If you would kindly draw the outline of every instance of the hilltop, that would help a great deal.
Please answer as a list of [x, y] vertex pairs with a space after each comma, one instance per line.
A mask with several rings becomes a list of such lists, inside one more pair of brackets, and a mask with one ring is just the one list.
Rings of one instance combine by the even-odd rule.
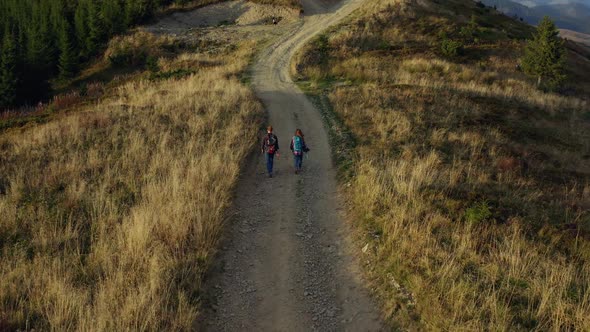
[[348, 21], [311, 42], [295, 59], [291, 70], [302, 86], [321, 105], [335, 146], [334, 151], [347, 201], [350, 224], [356, 229], [367, 273], [391, 324], [403, 330], [587, 330], [590, 326], [589, 286], [590, 241], [590, 52], [568, 41], [567, 83], [560, 93], [539, 92], [533, 80], [522, 73], [517, 66], [533, 27], [473, 1], [404, 1], [382, 0], [369, 3]]

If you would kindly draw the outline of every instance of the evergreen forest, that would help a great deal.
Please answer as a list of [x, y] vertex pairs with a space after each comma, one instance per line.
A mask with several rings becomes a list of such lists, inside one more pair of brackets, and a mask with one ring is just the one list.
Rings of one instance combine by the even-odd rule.
[[186, 2], [185, 0], [0, 0], [0, 110], [13, 108], [23, 105], [33, 105], [49, 97], [51, 93], [50, 80], [67, 80], [75, 76], [82, 66], [87, 63], [101, 51], [111, 36], [123, 33], [129, 28], [152, 18], [158, 9], [171, 4]]

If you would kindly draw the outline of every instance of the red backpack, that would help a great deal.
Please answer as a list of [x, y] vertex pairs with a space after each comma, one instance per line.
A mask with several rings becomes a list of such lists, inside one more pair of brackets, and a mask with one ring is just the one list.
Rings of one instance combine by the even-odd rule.
[[267, 153], [272, 154], [274, 154], [276, 151], [276, 136], [272, 134], [268, 134], [266, 140], [266, 144], [268, 148], [268, 149]]

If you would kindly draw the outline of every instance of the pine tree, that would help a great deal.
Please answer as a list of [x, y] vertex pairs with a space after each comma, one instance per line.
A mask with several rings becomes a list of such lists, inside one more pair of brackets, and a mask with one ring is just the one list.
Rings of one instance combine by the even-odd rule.
[[40, 8], [39, 13], [40, 17], [37, 19], [41, 22], [40, 27], [40, 40], [45, 46], [45, 59], [44, 70], [48, 78], [56, 74], [59, 67], [57, 67], [59, 54], [58, 49], [58, 25], [52, 25], [51, 16], [52, 8], [56, 3], [49, 1], [39, 1]]
[[65, 79], [73, 77], [77, 70], [78, 62], [78, 58], [75, 50], [73, 45], [73, 41], [72, 30], [69, 22], [64, 19], [60, 25], [59, 40], [59, 46], [60, 50], [59, 63], [58, 65], [60, 78]]
[[54, 72], [57, 62], [57, 56], [53, 38], [49, 23], [40, 6], [36, 4], [33, 7], [33, 13], [31, 22], [27, 27], [27, 42], [25, 59], [20, 77], [19, 93], [25, 101], [34, 103], [39, 100], [45, 98], [49, 92], [50, 88], [48, 81]]
[[564, 42], [559, 37], [559, 31], [553, 22], [549, 17], [545, 16], [537, 27], [537, 30], [532, 39], [528, 43], [525, 50], [525, 54], [522, 60], [522, 66], [524, 71], [529, 75], [537, 78], [537, 85], [539, 88], [544, 87], [551, 89], [555, 89], [562, 83], [565, 78], [564, 72], [565, 54]]
[[26, 56], [27, 52], [26, 48], [27, 42], [27, 34], [26, 29], [17, 26], [17, 34], [16, 32], [17, 40], [17, 46], [18, 50], [17, 54], [21, 57], [21, 55], [23, 59]]
[[33, 70], [37, 72], [42, 78], [46, 79], [51, 73], [51, 69], [55, 61], [55, 54], [54, 41], [51, 40], [52, 36], [47, 18], [43, 16], [40, 6], [33, 7], [33, 20], [29, 26], [28, 33], [27, 61]]
[[87, 1], [87, 8], [88, 12], [87, 21], [88, 33], [86, 39], [86, 49], [89, 56], [96, 54], [99, 48], [102, 41], [103, 33], [103, 29], [101, 20], [100, 13], [97, 3], [94, 1]]
[[152, 17], [154, 13], [156, 6], [156, 0], [129, 0], [125, 2], [125, 8], [126, 22], [128, 26], [134, 25]]
[[16, 71], [17, 55], [14, 41], [14, 37], [10, 30], [7, 28], [3, 36], [2, 48], [0, 56], [0, 109], [7, 108], [15, 105], [17, 94], [17, 76]]
[[127, 26], [131, 26], [138, 22], [139, 20], [140, 12], [138, 2], [138, 0], [129, 0], [125, 1], [125, 18]]
[[86, 7], [87, 2], [83, 0], [78, 3], [75, 12], [74, 17], [74, 21], [75, 33], [77, 41], [78, 48], [80, 51], [80, 55], [85, 58], [89, 57], [86, 47], [86, 41], [88, 37], [87, 16], [88, 18], [87, 5]]
[[119, 0], [104, 0], [102, 4], [101, 12], [104, 21], [105, 29], [109, 36], [117, 35], [125, 31], [125, 18]]

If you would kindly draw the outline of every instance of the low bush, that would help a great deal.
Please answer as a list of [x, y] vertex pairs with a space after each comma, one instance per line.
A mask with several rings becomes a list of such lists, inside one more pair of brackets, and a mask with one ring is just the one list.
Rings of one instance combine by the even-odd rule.
[[477, 224], [488, 220], [492, 217], [492, 213], [489, 206], [487, 202], [483, 201], [475, 204], [471, 207], [467, 209], [465, 213], [465, 217], [466, 221], [470, 223]]
[[455, 58], [461, 55], [463, 55], [464, 50], [464, 46], [462, 42], [454, 40], [448, 39], [443, 39], [441, 43], [440, 49], [442, 53], [442, 55], [448, 58]]

